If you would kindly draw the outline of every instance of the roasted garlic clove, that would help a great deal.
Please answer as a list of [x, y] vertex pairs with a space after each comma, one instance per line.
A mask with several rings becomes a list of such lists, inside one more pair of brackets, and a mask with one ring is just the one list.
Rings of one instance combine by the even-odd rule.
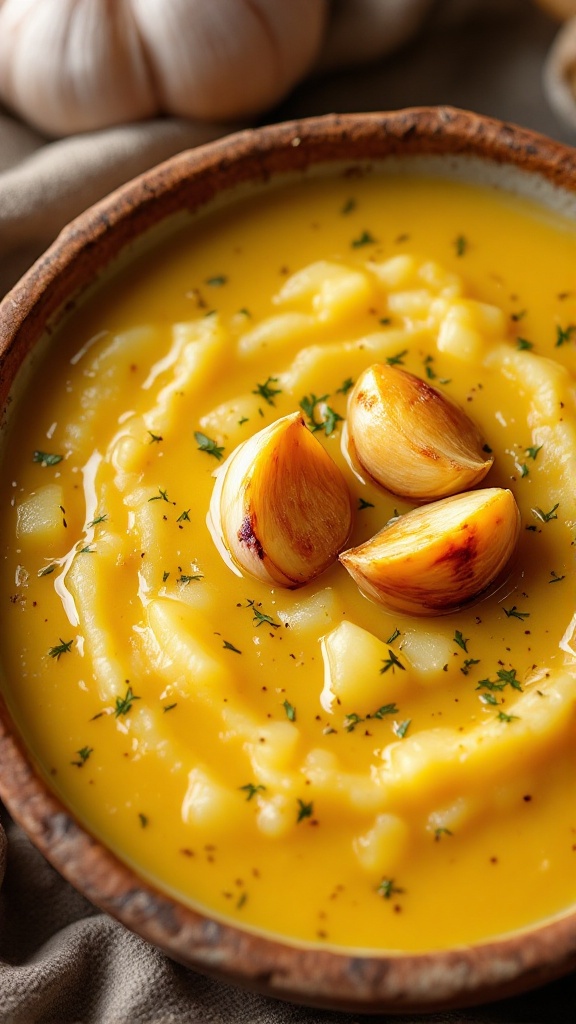
[[369, 541], [342, 553], [339, 559], [365, 594], [394, 611], [421, 616], [439, 615], [451, 611], [481, 595], [497, 578], [508, 562], [516, 546], [520, 528], [520, 515], [512, 492], [499, 488], [487, 488], [452, 496], [415, 509], [394, 520]]
[[307, 427], [301, 414], [294, 413], [276, 421], [239, 446], [217, 473], [217, 480], [210, 505], [209, 526], [217, 544], [221, 543], [236, 569], [269, 584], [295, 588], [309, 582], [333, 563], [348, 540], [352, 523], [351, 499], [346, 482], [338, 466]]
[[347, 425], [347, 441], [350, 458], [376, 482], [397, 495], [419, 500], [433, 500], [468, 489], [482, 480], [494, 461], [486, 452], [482, 438], [476, 426], [462, 409], [422, 379], [395, 366], [384, 364], [374, 364], [365, 370], [358, 379], [349, 399]]

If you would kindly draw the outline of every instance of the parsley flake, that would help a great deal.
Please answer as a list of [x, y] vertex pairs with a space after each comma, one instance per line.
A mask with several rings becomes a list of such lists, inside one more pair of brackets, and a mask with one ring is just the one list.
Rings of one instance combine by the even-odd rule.
[[298, 805], [297, 823], [298, 823], [307, 818], [312, 817], [313, 811], [313, 802], [306, 803], [298, 797], [297, 801]]
[[251, 393], [261, 396], [270, 406], [275, 406], [274, 397], [281, 393], [281, 389], [276, 389], [270, 386], [279, 379], [275, 377], [268, 377], [266, 381], [262, 384], [258, 383]]
[[544, 512], [541, 508], [537, 507], [531, 509], [532, 513], [542, 522], [546, 523], [550, 521], [558, 518], [556, 512], [559, 506], [559, 502], [557, 502], [548, 512]]
[[390, 656], [386, 659], [382, 659], [383, 666], [380, 670], [380, 675], [391, 669], [394, 674], [396, 667], [403, 671], [405, 670], [405, 666], [400, 661], [392, 649], [388, 647], [388, 654]]
[[532, 350], [534, 346], [532, 342], [522, 337], [517, 337], [516, 341], [517, 343], [517, 349], [520, 351], [527, 351]]
[[64, 456], [60, 454], [50, 453], [36, 450], [33, 454], [33, 462], [41, 464], [44, 467], [57, 465], [59, 463], [63, 460]]
[[396, 885], [394, 879], [388, 878], [383, 878], [377, 887], [376, 892], [382, 897], [387, 900], [391, 899], [393, 895], [398, 895], [403, 894], [405, 890]]
[[467, 653], [467, 645], [469, 638], [464, 638], [460, 630], [456, 630], [453, 639], [455, 643], [459, 646]]
[[517, 606], [515, 605], [510, 609], [503, 608], [504, 611], [507, 617], [513, 617], [518, 619], [523, 620], [530, 616], [530, 613], [528, 612], [518, 610]]
[[336, 389], [336, 393], [340, 393], [346, 395], [351, 388], [353, 387], [354, 383], [353, 379], [351, 377], [347, 377], [342, 383], [340, 387]]
[[231, 643], [224, 639], [223, 644], [223, 648], [242, 655], [242, 651], [237, 648]]
[[60, 644], [54, 646], [49, 649], [48, 654], [49, 656], [58, 660], [62, 655], [71, 651], [73, 640], [66, 642], [60, 638]]
[[195, 431], [194, 436], [199, 450], [204, 451], [213, 456], [218, 460], [222, 459], [222, 454], [224, 451], [224, 446], [218, 446], [215, 440], [211, 438], [199, 431]]
[[93, 748], [86, 746], [75, 752], [78, 754], [79, 760], [72, 761], [71, 764], [78, 767], [82, 767], [88, 759], [90, 755], [93, 751]]
[[114, 713], [114, 717], [118, 718], [119, 717], [128, 714], [132, 707], [132, 703], [137, 700], [140, 700], [140, 697], [134, 694], [130, 685], [128, 685], [126, 693], [124, 697], [116, 697]]
[[365, 230], [355, 239], [351, 241], [351, 248], [359, 248], [369, 244], [376, 244], [377, 240], [369, 231]]
[[391, 366], [396, 365], [403, 366], [404, 364], [403, 358], [407, 355], [409, 350], [405, 349], [394, 355], [386, 357], [386, 363]]
[[375, 508], [374, 504], [360, 497], [358, 500], [358, 511], [361, 511], [367, 508]]
[[254, 600], [248, 599], [245, 607], [251, 608], [253, 613], [253, 624], [257, 627], [265, 623], [269, 625], [274, 629], [280, 628], [280, 623], [275, 622], [273, 618], [259, 609]]
[[401, 739], [405, 737], [411, 723], [411, 719], [408, 719], [401, 722], [394, 722], [393, 727], [392, 727], [395, 734]]
[[574, 333], [576, 330], [576, 325], [569, 325], [565, 328], [562, 328], [561, 325], [557, 325], [556, 332], [557, 330], [556, 337], [555, 347], [559, 347], [566, 343], [570, 342]]
[[282, 705], [285, 711], [287, 719], [292, 722], [296, 721], [296, 709], [286, 698]]
[[244, 785], [239, 787], [239, 790], [246, 793], [246, 800], [249, 801], [260, 792], [264, 792], [266, 788], [263, 784], [255, 785], [252, 783], [248, 783]]

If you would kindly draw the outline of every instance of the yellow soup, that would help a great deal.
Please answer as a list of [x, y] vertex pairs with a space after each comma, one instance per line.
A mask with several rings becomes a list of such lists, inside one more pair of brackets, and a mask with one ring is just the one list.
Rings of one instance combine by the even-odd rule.
[[[573, 226], [506, 195], [453, 183], [376, 176], [358, 180], [336, 178], [277, 189], [208, 216], [136, 262], [65, 321], [14, 414], [2, 467], [0, 520], [3, 684], [10, 707], [49, 782], [86, 826], [151, 882], [215, 916], [295, 940], [348, 948], [429, 950], [487, 939], [560, 913], [576, 901], [576, 680], [573, 635], [576, 419], [573, 374], [576, 364], [576, 236]], [[415, 506], [358, 474], [341, 443], [352, 385], [371, 364], [399, 367], [425, 380], [461, 406], [479, 430], [495, 461], [480, 487], [511, 489], [521, 512], [520, 540], [505, 574], [475, 603], [444, 615], [406, 615], [367, 599], [339, 561], [296, 590], [237, 574], [206, 521], [217, 472], [242, 441], [297, 410], [344, 475], [353, 511], [352, 546]]]

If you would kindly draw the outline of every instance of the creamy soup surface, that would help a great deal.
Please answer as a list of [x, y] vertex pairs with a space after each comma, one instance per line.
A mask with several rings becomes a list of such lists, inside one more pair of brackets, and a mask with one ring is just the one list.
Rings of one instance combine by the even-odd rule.
[[[118, 274], [61, 325], [11, 417], [0, 476], [2, 688], [24, 736], [52, 787], [88, 828], [153, 884], [223, 919], [302, 942], [363, 949], [429, 950], [488, 939], [560, 913], [576, 902], [576, 653], [573, 645], [576, 446], [576, 234], [574, 226], [496, 191], [431, 180], [371, 176], [312, 181], [265, 193], [204, 217]], [[521, 512], [520, 540], [506, 572], [481, 599], [448, 614], [424, 617], [393, 612], [366, 598], [338, 560], [311, 582], [294, 590], [235, 573], [206, 525], [215, 475], [238, 445], [278, 419], [297, 411], [345, 475], [354, 514], [350, 546], [359, 544], [415, 505], [360, 476], [341, 445], [350, 392], [360, 373], [375, 363], [407, 369], [458, 403], [478, 428], [495, 462], [480, 487], [510, 488]]]

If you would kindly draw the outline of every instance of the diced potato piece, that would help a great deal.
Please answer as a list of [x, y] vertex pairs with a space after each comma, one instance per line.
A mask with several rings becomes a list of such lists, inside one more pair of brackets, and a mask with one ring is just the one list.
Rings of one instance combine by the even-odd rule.
[[380, 263], [371, 261], [367, 263], [367, 267], [389, 291], [407, 287], [414, 283], [418, 268], [418, 264], [413, 256], [405, 254], [400, 254]]
[[250, 431], [255, 429], [255, 424], [260, 428], [263, 420], [258, 410], [263, 400], [256, 395], [251, 394], [240, 396], [215, 408], [200, 419], [200, 428], [211, 437], [216, 436], [227, 442], [227, 448], [235, 447], [249, 436]]
[[432, 300], [432, 293], [426, 289], [415, 289], [413, 290], [392, 293], [388, 297], [388, 308], [391, 313], [395, 315], [423, 320], [427, 319], [430, 313], [430, 309]]
[[182, 803], [181, 814], [184, 822], [200, 829], [220, 830], [227, 831], [234, 826], [234, 822], [240, 820], [243, 814], [243, 806], [238, 794], [216, 780], [210, 771], [202, 766], [196, 766], [188, 773], [188, 786]]
[[401, 650], [417, 675], [420, 682], [427, 683], [441, 680], [444, 676], [444, 666], [448, 664], [452, 657], [454, 650], [454, 645], [445, 634], [419, 629], [405, 631], [401, 644]]
[[384, 875], [389, 875], [395, 871], [405, 851], [408, 840], [408, 828], [406, 824], [401, 818], [393, 814], [385, 813], [377, 816], [373, 826], [364, 834], [356, 837], [353, 842], [353, 848], [359, 863], [362, 868], [371, 878], [375, 879]]
[[220, 710], [224, 697], [229, 696], [233, 690], [232, 674], [224, 662], [216, 643], [209, 640], [214, 634], [209, 624], [199, 611], [183, 602], [164, 598], [159, 598], [150, 602], [147, 607], [148, 624], [156, 642], [156, 655], [154, 659], [154, 667], [185, 696], [194, 697]]
[[208, 387], [214, 375], [219, 372], [227, 338], [218, 315], [214, 314], [189, 323], [178, 323], [173, 326], [175, 361], [171, 364], [172, 372], [169, 380], [158, 393], [155, 404], [144, 414], [145, 429], [157, 434], [164, 435], [177, 426], [179, 411], [184, 396], [188, 402], [191, 396]]
[[241, 335], [238, 341], [238, 351], [241, 356], [246, 357], [256, 356], [269, 351], [277, 351], [295, 341], [300, 341], [304, 335], [311, 334], [317, 324], [316, 318], [311, 315], [294, 311], [279, 314], [265, 319]]
[[464, 361], [470, 361], [480, 358], [488, 340], [504, 336], [507, 328], [503, 311], [497, 307], [472, 300], [460, 300], [450, 306], [441, 324], [437, 342], [439, 350], [450, 354]]
[[442, 833], [449, 832], [451, 833], [464, 827], [473, 815], [475, 809], [472, 803], [471, 796], [466, 798], [459, 796], [452, 803], [441, 809], [432, 811], [428, 816], [427, 829], [439, 838]]
[[245, 748], [250, 758], [253, 770], [256, 776], [264, 781], [270, 780], [269, 773], [286, 773], [293, 767], [296, 750], [300, 737], [300, 733], [296, 724], [285, 722], [273, 722], [257, 727], [250, 738], [245, 744]]
[[369, 306], [372, 294], [371, 284], [367, 276], [361, 271], [342, 264], [322, 260], [308, 265], [287, 279], [274, 301], [280, 304], [308, 301], [321, 322], [337, 319], [352, 315]]
[[270, 797], [258, 797], [257, 825], [261, 832], [269, 838], [281, 838], [287, 835], [295, 825], [295, 806], [293, 797], [290, 801], [285, 794], [277, 793]]
[[448, 298], [454, 298], [460, 295], [462, 291], [462, 280], [458, 275], [449, 272], [435, 261], [427, 261], [421, 265], [418, 271], [418, 278], [428, 285], [431, 290], [438, 295]]
[[339, 706], [344, 715], [350, 713], [364, 715], [376, 712], [381, 706], [390, 701], [391, 682], [394, 678], [394, 692], [396, 697], [398, 690], [398, 675], [407, 676], [406, 670], [383, 674], [381, 665], [389, 659], [388, 646], [368, 631], [348, 621], [343, 621], [330, 633], [322, 638], [321, 646], [324, 663], [324, 686], [321, 697], [321, 703], [326, 710], [333, 711]]
[[62, 487], [56, 483], [50, 483], [41, 487], [17, 506], [17, 521], [16, 532], [18, 537], [25, 536], [36, 541], [40, 544], [50, 545], [51, 549], [56, 548], [61, 549], [66, 543], [66, 529], [62, 510], [63, 498]]
[[300, 631], [309, 632], [320, 634], [331, 626], [342, 614], [342, 604], [333, 587], [326, 587], [308, 597], [293, 602], [288, 610], [278, 609], [276, 614], [279, 620], [290, 628]]

